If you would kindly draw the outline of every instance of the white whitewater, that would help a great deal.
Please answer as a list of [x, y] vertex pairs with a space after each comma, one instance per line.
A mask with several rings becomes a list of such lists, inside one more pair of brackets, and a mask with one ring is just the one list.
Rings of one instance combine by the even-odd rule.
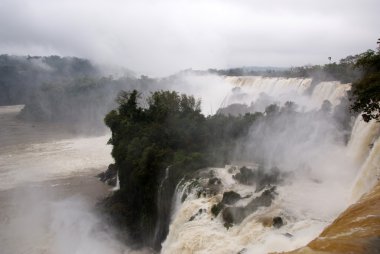
[[375, 121], [371, 121], [368, 123], [363, 120], [361, 116], [358, 116], [355, 121], [351, 134], [350, 140], [348, 146], [348, 152], [354, 159], [358, 166], [362, 164], [367, 157], [370, 151], [372, 146], [380, 134], [380, 123]]
[[[177, 186], [172, 215], [172, 220], [167, 238], [162, 245], [162, 253], [166, 254], [177, 253], [265, 253], [292, 250], [303, 246], [313, 239], [328, 225], [349, 205], [374, 186], [380, 176], [380, 124], [375, 122], [365, 123], [359, 115], [354, 124], [348, 145], [334, 143], [333, 146], [322, 146], [315, 151], [325, 151], [319, 154], [319, 158], [313, 158], [311, 171], [305, 175], [304, 171], [295, 171], [296, 176], [291, 183], [278, 186], [277, 190], [278, 196], [270, 207], [260, 209], [247, 217], [239, 224], [227, 229], [220, 214], [215, 218], [211, 212], [211, 207], [222, 199], [222, 192], [232, 190], [243, 196], [253, 194], [252, 198], [260, 193], [254, 193], [251, 187], [242, 185], [236, 182], [228, 171], [228, 167], [212, 169], [221, 180], [224, 188], [217, 196], [196, 196], [197, 189], [191, 189], [191, 182], [182, 182]], [[301, 106], [299, 110], [303, 111], [318, 110], [326, 99], [335, 107], [351, 88], [350, 84], [341, 84], [337, 81], [316, 83], [311, 87], [312, 83], [310, 79], [267, 78], [261, 77], [226, 77], [225, 81], [238, 89], [227, 95], [222, 103], [223, 107], [236, 103], [242, 103], [248, 106], [254, 104], [262, 110], [271, 103], [277, 103], [281, 105], [287, 101], [292, 101]], [[285, 221], [285, 225], [278, 230], [262, 223], [275, 216], [281, 216]], [[190, 191], [183, 202], [180, 201], [190, 187]], [[244, 205], [248, 200], [239, 200], [237, 205]], [[257, 105], [260, 100], [265, 102], [264, 105]], [[263, 93], [267, 96], [263, 101]]]
[[331, 102], [333, 106], [335, 106], [339, 104], [341, 98], [345, 96], [346, 96], [346, 92], [351, 89], [351, 84], [341, 84], [340, 82], [336, 81], [332, 81], [328, 82], [322, 82], [316, 85], [316, 86], [313, 90], [311, 97], [312, 102], [313, 102], [316, 107], [320, 106], [323, 102], [325, 100], [327, 100]]
[[[347, 91], [351, 88], [351, 84], [342, 84], [336, 81], [322, 82], [316, 84], [312, 87], [312, 80], [309, 78], [304, 79], [298, 78], [273, 78], [257, 76], [245, 76], [243, 77], [226, 77], [225, 81], [240, 89], [239, 91], [228, 95], [223, 102], [222, 106], [224, 107], [234, 103], [243, 103], [249, 105], [255, 102], [265, 94], [265, 95], [269, 96], [268, 101], [265, 105], [257, 108], [262, 111], [265, 107], [272, 103], [278, 103], [282, 105], [287, 101], [292, 101], [305, 110], [319, 109], [321, 106], [324, 100], [329, 100], [334, 107], [339, 104], [341, 98], [345, 96]], [[312, 92], [311, 97], [308, 93], [311, 88]]]
[[[380, 178], [380, 123], [372, 120], [368, 123], [364, 122], [361, 117], [358, 117], [359, 124], [353, 133], [352, 139], [352, 145], [351, 149], [355, 148], [357, 157], [362, 163], [358, 164], [361, 165], [358, 176], [353, 186], [352, 195], [352, 202], [357, 201], [361, 196], [369, 191], [373, 188]], [[352, 153], [352, 150], [349, 151]]]
[[[286, 190], [282, 189], [278, 189], [280, 196], [274, 204], [267, 209], [261, 209], [249, 216], [239, 225], [234, 226], [230, 229], [226, 229], [220, 215], [215, 219], [210, 211], [213, 204], [218, 203], [222, 198], [221, 194], [211, 197], [205, 197], [197, 198], [195, 189], [190, 193], [183, 204], [175, 208], [169, 234], [163, 245], [162, 253], [237, 253], [244, 250], [247, 251], [241, 253], [266, 253], [274, 251], [282, 251], [291, 250], [303, 246], [315, 237], [315, 232], [319, 232], [328, 224], [329, 220], [314, 219], [315, 214], [304, 214], [301, 218], [295, 219], [295, 208], [293, 211], [284, 209], [284, 204], [290, 205], [297, 205], [297, 198], [298, 198], [296, 187]], [[232, 177], [232, 174], [227, 173], [229, 167], [224, 168], [211, 168], [221, 180], [224, 187], [224, 191], [234, 190], [243, 196], [252, 195], [252, 199], [262, 193], [253, 193], [252, 187], [237, 184]], [[269, 226], [264, 226], [263, 222], [269, 221], [276, 216], [281, 216], [287, 219], [287, 224], [279, 229], [274, 229]], [[310, 191], [317, 191], [320, 186], [306, 182]], [[245, 205], [250, 199], [244, 199], [239, 201], [238, 205]], [[179, 199], [183, 192], [178, 192], [176, 198]], [[198, 213], [194, 220], [188, 219]], [[200, 210], [207, 211], [199, 214]]]

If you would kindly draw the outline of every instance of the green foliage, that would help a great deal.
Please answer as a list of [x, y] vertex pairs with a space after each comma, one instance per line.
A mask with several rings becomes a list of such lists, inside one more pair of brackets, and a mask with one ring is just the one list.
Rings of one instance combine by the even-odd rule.
[[166, 186], [168, 193], [173, 193], [176, 185], [182, 177], [204, 167], [228, 162], [236, 142], [247, 134], [250, 126], [261, 114], [248, 114], [238, 117], [219, 115], [205, 117], [200, 110], [200, 101], [191, 96], [181, 95], [176, 92], [164, 91], [153, 92], [147, 100], [148, 107], [139, 106], [143, 103], [137, 90], [120, 93], [117, 99], [119, 105], [117, 109], [110, 112], [105, 118], [105, 122], [112, 132], [112, 136], [109, 143], [113, 145], [112, 155], [119, 169], [120, 189], [115, 202], [120, 202], [131, 211], [123, 219], [124, 223], [129, 229], [133, 229], [135, 233], [135, 240], [143, 241], [153, 237], [153, 229], [158, 216], [157, 203], [157, 195], [160, 181], [166, 168], [170, 167], [169, 186]]
[[362, 78], [357, 81], [353, 83], [352, 95], [352, 99], [354, 102], [352, 106], [352, 109], [359, 112], [363, 112], [363, 119], [367, 122], [373, 119], [380, 120], [380, 55], [380, 51], [376, 52], [372, 50], [368, 50], [366, 53], [361, 54], [356, 63], [356, 67], [361, 70], [363, 74]]
[[288, 68], [276, 68], [272, 67], [262, 68], [252, 68], [246, 67], [229, 69], [223, 70], [209, 69], [208, 71], [219, 75], [234, 76], [254, 76], [275, 77], [298, 78], [312, 78], [314, 82], [339, 80], [344, 83], [349, 83], [354, 81], [359, 78], [361, 74], [360, 70], [355, 69], [355, 64], [358, 57], [359, 59], [359, 55], [352, 56], [348, 56], [338, 62], [329, 63], [324, 65], [313, 65], [303, 66]]
[[30, 56], [20, 56], [0, 55], [0, 105], [21, 104], [29, 103], [29, 95], [44, 83], [52, 83], [59, 82], [86, 77], [95, 77], [99, 75], [98, 69], [87, 60], [74, 57], [68, 57], [50, 56], [46, 57]]

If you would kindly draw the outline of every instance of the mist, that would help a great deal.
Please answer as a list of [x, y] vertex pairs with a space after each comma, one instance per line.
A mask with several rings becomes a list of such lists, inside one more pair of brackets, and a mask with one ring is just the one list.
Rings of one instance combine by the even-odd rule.
[[166, 76], [183, 69], [192, 68], [198, 69], [235, 67], [240, 66], [293, 66], [309, 64], [322, 64], [327, 62], [327, 57], [331, 57], [335, 61], [345, 56], [371, 48], [378, 35], [379, 21], [377, 17], [378, 1], [372, 0], [360, 1], [320, 1], [307, 4], [298, 0], [280, 1], [227, 1], [177, 1], [167, 0], [158, 2], [146, 0], [137, 2], [131, 1], [87, 1], [53, 1], [39, 0], [31, 2], [23, 0], [3, 0], [0, 4], [0, 22], [8, 25], [0, 27], [0, 52], [21, 55], [48, 55], [75, 56], [87, 58], [101, 64], [120, 66], [134, 70], [139, 74], [154, 76]]
[[12, 194], [12, 199], [17, 200], [17, 204], [13, 204], [11, 212], [6, 208], [2, 211], [7, 214], [13, 213], [10, 217], [6, 218], [6, 222], [1, 223], [2, 229], [0, 233], [2, 241], [2, 253], [6, 254], [17, 253], [55, 253], [59, 254], [80, 253], [129, 253], [125, 245], [117, 241], [111, 228], [97, 215], [93, 209], [93, 203], [88, 201], [85, 197], [78, 195], [62, 197], [62, 187], [27, 187]]

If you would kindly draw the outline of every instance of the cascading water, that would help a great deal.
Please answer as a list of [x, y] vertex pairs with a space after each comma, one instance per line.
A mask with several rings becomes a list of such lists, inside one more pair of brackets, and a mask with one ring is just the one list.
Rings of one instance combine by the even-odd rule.
[[333, 106], [335, 106], [339, 104], [342, 97], [346, 96], [346, 92], [351, 89], [351, 84], [341, 84], [340, 82], [336, 81], [331, 81], [329, 82], [322, 82], [316, 85], [312, 92], [311, 99], [315, 105], [317, 107], [318, 107], [322, 104], [324, 100], [327, 100], [331, 102]]
[[351, 134], [351, 137], [348, 146], [348, 152], [351, 157], [353, 157], [358, 166], [362, 164], [368, 155], [369, 151], [370, 151], [372, 146], [377, 138], [380, 134], [380, 123], [375, 121], [371, 121], [368, 123], [363, 120], [361, 116], [358, 116], [355, 121]]
[[116, 191], [120, 189], [120, 182], [118, 173], [117, 171], [116, 180], [116, 186], [111, 190]]
[[165, 169], [165, 173], [162, 179], [158, 188], [157, 197], [157, 220], [153, 240], [153, 246], [159, 246], [162, 241], [163, 237], [167, 234], [167, 228], [169, 223], [170, 217], [170, 200], [171, 200], [170, 196], [171, 192], [169, 186], [167, 186], [168, 181], [169, 183], [170, 166]]
[[[269, 78], [258, 76], [247, 76], [243, 77], [226, 77], [225, 81], [231, 84], [235, 87], [239, 89], [227, 96], [222, 103], [222, 107], [225, 107], [231, 104], [237, 103], [241, 103], [249, 105], [253, 103], [256, 104], [255, 111], [262, 111], [267, 106], [272, 103], [278, 103], [282, 104], [288, 101], [293, 101], [303, 109], [306, 110], [319, 109], [324, 100], [329, 100], [334, 107], [339, 103], [341, 98], [345, 96], [347, 91], [351, 88], [351, 84], [342, 84], [336, 81], [322, 82], [312, 85], [312, 79], [308, 78], [304, 79], [296, 78]], [[312, 92], [311, 96], [307, 93], [312, 88]], [[265, 105], [257, 105], [262, 103], [263, 101]]]
[[[365, 160], [361, 167], [356, 181], [355, 181], [352, 193], [352, 202], [356, 201], [364, 194], [371, 190], [376, 184], [380, 178], [380, 124], [373, 121], [365, 125], [372, 127], [367, 130], [370, 134], [378, 134], [371, 138], [371, 142], [368, 145], [365, 143], [362, 145], [367, 145], [362, 148], [368, 155]], [[367, 134], [366, 137], [371, 136]]]
[[[162, 253], [263, 253], [292, 250], [305, 245], [317, 236], [328, 225], [351, 203], [375, 185], [380, 172], [380, 153], [379, 124], [375, 122], [365, 123], [358, 115], [353, 126], [350, 139], [347, 145], [334, 135], [334, 125], [327, 127], [322, 124], [318, 124], [318, 120], [308, 119], [290, 126], [282, 125], [283, 129], [291, 128], [291, 130], [281, 132], [273, 138], [263, 140], [269, 151], [274, 148], [291, 157], [283, 160], [283, 165], [278, 165], [287, 177], [283, 182], [276, 183], [276, 190], [272, 202], [258, 208], [232, 225], [228, 225], [229, 217], [223, 209], [215, 216], [215, 207], [222, 202], [226, 194], [232, 191], [238, 194], [240, 198], [234, 205], [224, 205], [240, 211], [253, 206], [267, 188], [255, 193], [255, 188], [239, 183], [235, 178], [238, 167], [215, 168], [202, 170], [204, 176], [198, 176], [188, 180], [183, 180], [178, 184], [174, 198], [169, 233], [162, 245]], [[264, 77], [227, 77], [225, 80], [237, 88], [225, 98], [222, 104], [223, 108], [236, 102], [254, 106], [254, 110], [263, 109], [271, 103], [282, 104], [287, 101], [297, 102], [300, 111], [314, 111], [319, 109], [325, 100], [331, 101], [332, 106], [336, 106], [350, 88], [350, 84], [341, 84], [337, 82], [323, 82], [312, 85], [311, 79], [262, 78]], [[283, 225], [276, 228], [274, 218], [281, 218]], [[309, 133], [303, 131], [310, 120], [311, 129], [316, 129]], [[294, 142], [279, 148], [277, 144], [290, 141], [296, 138]], [[302, 132], [312, 139], [297, 139]], [[348, 189], [353, 185], [353, 200]], [[213, 182], [215, 178], [219, 181], [216, 189]], [[267, 101], [262, 100], [264, 92], [267, 96]], [[212, 176], [205, 177], [211, 170]], [[278, 156], [275, 152], [269, 156]], [[265, 105], [257, 105], [263, 101]]]

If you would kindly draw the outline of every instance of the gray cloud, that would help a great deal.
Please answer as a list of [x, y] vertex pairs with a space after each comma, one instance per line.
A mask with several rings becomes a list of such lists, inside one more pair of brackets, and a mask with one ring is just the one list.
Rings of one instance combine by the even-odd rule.
[[0, 53], [42, 55], [50, 54], [71, 55], [89, 58], [99, 63], [121, 65], [139, 72], [154, 75], [165, 75], [181, 69], [190, 68], [221, 68], [248, 65], [260, 65], [283, 66], [326, 63], [328, 55], [337, 60], [347, 55], [357, 53], [376, 46], [375, 42], [380, 35], [378, 28], [380, 24], [378, 17], [380, 2], [375, 0], [354, 1], [338, 0], [333, 1], [325, 0], [313, 1], [291, 0], [282, 1], [268, 0], [264, 1], [224, 0], [164, 0], [160, 1], [146, 0], [133, 1], [128, 0], [0, 0]]

